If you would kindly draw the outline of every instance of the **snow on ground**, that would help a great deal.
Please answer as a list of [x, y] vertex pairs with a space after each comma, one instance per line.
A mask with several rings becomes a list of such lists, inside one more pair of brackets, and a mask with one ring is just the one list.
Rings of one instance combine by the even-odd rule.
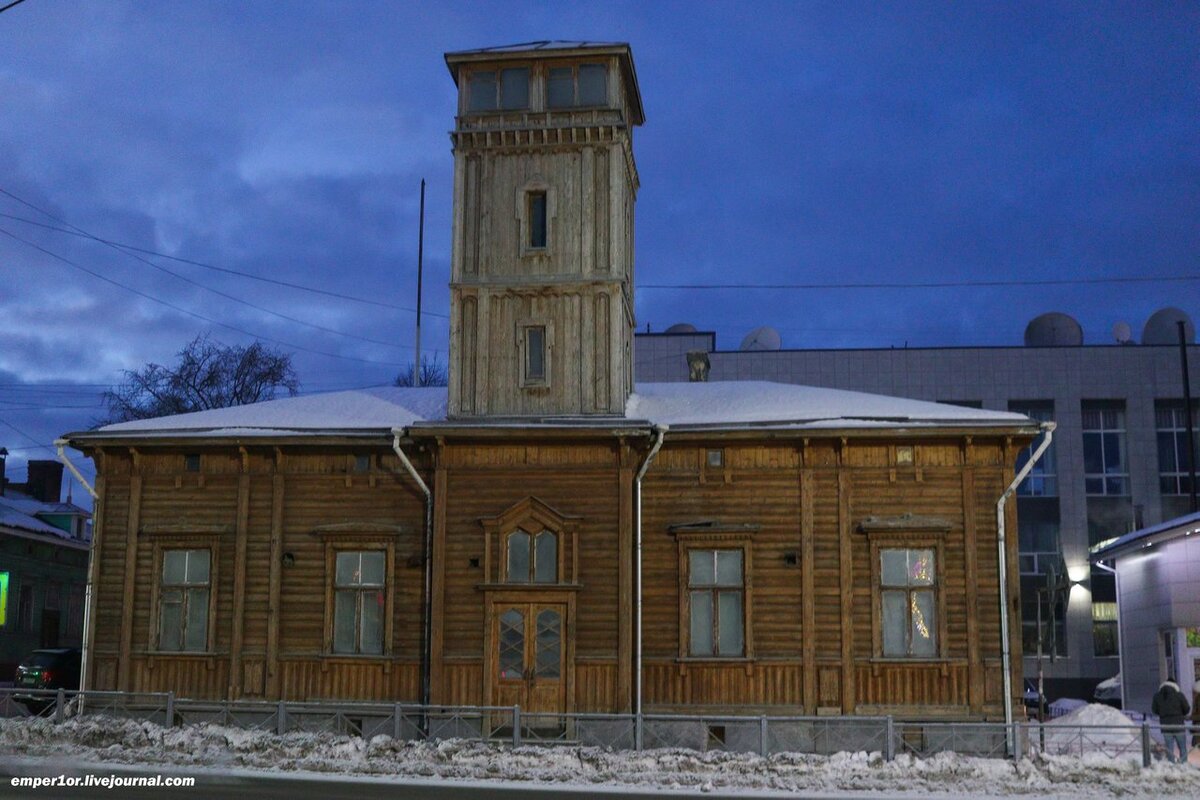
[[163, 728], [150, 723], [96, 716], [59, 723], [33, 718], [0, 720], [0, 753], [29, 757], [70, 756], [74, 761], [315, 772], [427, 779], [530, 781], [567, 786], [624, 786], [668, 789], [886, 792], [890, 795], [1025, 796], [1074, 798], [1119, 797], [1200, 797], [1200, 768], [1162, 764], [1143, 770], [1137, 760], [1102, 757], [1040, 756], [1013, 762], [943, 753], [923, 760], [903, 755], [888, 763], [877, 753], [842, 753], [830, 757], [796, 754], [758, 755], [669, 749], [624, 752], [592, 747], [514, 747], [463, 740], [413, 743], [379, 735], [371, 740], [329, 733], [291, 733], [284, 735], [209, 725]]
[[1111, 754], [1117, 753], [1141, 756], [1141, 731], [1122, 711], [1106, 705], [1085, 703], [1064, 714], [1049, 721], [1046, 726], [1045, 749], [1048, 754], [1075, 755], [1101, 748]]

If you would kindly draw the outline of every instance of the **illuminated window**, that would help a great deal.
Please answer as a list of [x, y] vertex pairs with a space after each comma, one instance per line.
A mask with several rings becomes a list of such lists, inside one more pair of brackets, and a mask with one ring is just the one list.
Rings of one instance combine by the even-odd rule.
[[511, 583], [556, 583], [558, 579], [558, 556], [557, 537], [552, 531], [544, 530], [534, 536], [523, 530], [519, 529], [509, 534], [506, 541], [506, 571], [507, 581]]
[[695, 657], [740, 657], [745, 653], [744, 618], [744, 586], [743, 549], [692, 549], [687, 551], [688, 581], [688, 655]]
[[208, 549], [187, 550], [175, 549], [163, 551], [159, 600], [159, 622], [158, 649], [164, 651], [202, 652], [208, 650], [208, 624], [211, 586], [210, 565], [211, 555]]
[[9, 572], [0, 572], [0, 627], [5, 627], [7, 623], [8, 593], [9, 587]]
[[1092, 609], [1093, 631], [1094, 655], [1098, 657], [1118, 656], [1117, 611], [1116, 602], [1101, 602], [1093, 601], [1091, 605]]
[[385, 589], [386, 553], [381, 550], [365, 551], [337, 551], [335, 563], [333, 638], [333, 652], [341, 654], [358, 654], [375, 655], [382, 654], [386, 600]]
[[880, 549], [880, 608], [882, 652], [885, 657], [932, 658], [938, 655], [936, 609], [936, 574], [934, 549]]

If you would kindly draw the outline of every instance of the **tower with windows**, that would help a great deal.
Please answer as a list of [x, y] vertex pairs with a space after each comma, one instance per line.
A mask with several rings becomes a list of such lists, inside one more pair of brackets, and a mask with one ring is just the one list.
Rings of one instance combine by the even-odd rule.
[[621, 414], [632, 388], [633, 296], [633, 211], [638, 181], [632, 146], [632, 129], [644, 119], [630, 48], [626, 44], [542, 43], [451, 53], [445, 59], [458, 88], [458, 111], [452, 137], [455, 161], [452, 251], [449, 416], [543, 417]]

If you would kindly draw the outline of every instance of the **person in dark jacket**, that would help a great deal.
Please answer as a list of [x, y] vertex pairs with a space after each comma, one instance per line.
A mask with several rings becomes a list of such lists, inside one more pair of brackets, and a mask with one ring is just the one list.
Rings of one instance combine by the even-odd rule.
[[[1186, 737], [1185, 720], [1192, 710], [1187, 699], [1177, 684], [1172, 681], [1164, 681], [1152, 698], [1151, 712], [1159, 717], [1161, 730], [1165, 741], [1168, 761], [1175, 763], [1186, 763], [1188, 751]], [[1173, 751], [1177, 751], [1177, 757], [1173, 755]]]

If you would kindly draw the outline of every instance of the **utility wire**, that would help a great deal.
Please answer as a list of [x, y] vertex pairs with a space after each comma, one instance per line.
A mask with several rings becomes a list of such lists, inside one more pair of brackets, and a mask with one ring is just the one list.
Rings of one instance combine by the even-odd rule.
[[1183, 282], [1200, 281], [1200, 275], [1176, 275], [1172, 276], [1153, 276], [1041, 279], [913, 282], [841, 283], [732, 284], [641, 284], [638, 289], [699, 290], [839, 290], [862, 289], [905, 289], [1044, 286], [1165, 282]]
[[3, 419], [0, 419], [0, 424], [7, 426], [9, 428], [18, 434], [32, 442], [39, 447], [45, 446], [34, 437]]
[[[166, 259], [226, 274], [339, 299], [407, 312], [416, 313], [414, 308], [372, 299], [354, 296], [258, 275], [172, 255], [100, 237], [84, 231], [51, 225], [15, 215], [0, 212], [0, 217], [49, 230], [95, 241], [113, 247]], [[75, 227], [33, 204], [0, 187], [0, 193], [71, 228]], [[449, 315], [422, 310], [422, 314], [449, 319]]]
[[192, 317], [241, 334], [296, 350], [327, 357], [378, 365], [404, 367], [408, 367], [407, 363], [373, 360], [327, 352], [304, 347], [281, 340], [259, 335], [252, 332], [197, 313], [112, 279], [12, 233], [0, 227], [0, 233], [43, 253], [59, 261], [105, 282], [123, 289], [151, 301]]
[[[343, 332], [277, 312], [208, 286], [159, 265], [135, 253], [123, 252], [118, 245], [108, 244], [106, 245], [157, 270], [192, 285], [264, 313], [272, 315], [293, 323], [302, 325], [329, 333], [380, 345], [397, 348], [411, 346], [406, 343], [400, 344], [378, 340]], [[81, 230], [79, 234], [96, 241], [102, 241]], [[0, 189], [5, 194], [11, 194]]]

